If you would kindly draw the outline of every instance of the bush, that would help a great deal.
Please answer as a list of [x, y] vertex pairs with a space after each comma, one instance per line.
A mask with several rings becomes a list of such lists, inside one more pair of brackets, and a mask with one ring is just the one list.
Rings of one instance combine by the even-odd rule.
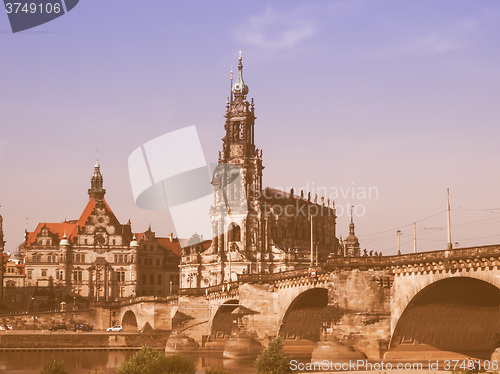
[[67, 374], [63, 361], [58, 361], [53, 358], [44, 366], [44, 367], [41, 373], [42, 374]]
[[269, 345], [256, 360], [255, 365], [258, 374], [288, 374], [292, 373], [290, 366], [290, 361], [288, 357], [284, 352], [282, 338], [278, 335], [269, 342]]
[[189, 358], [176, 354], [167, 356], [163, 353], [144, 345], [141, 350], [128, 359], [117, 371], [118, 374], [194, 374], [196, 370], [196, 365]]
[[230, 372], [215, 368], [205, 368], [205, 374], [231, 374]]
[[194, 362], [189, 358], [179, 354], [172, 354], [174, 355], [165, 356], [166, 358], [164, 369], [162, 373], [175, 374], [195, 374], [196, 370], [196, 366]]

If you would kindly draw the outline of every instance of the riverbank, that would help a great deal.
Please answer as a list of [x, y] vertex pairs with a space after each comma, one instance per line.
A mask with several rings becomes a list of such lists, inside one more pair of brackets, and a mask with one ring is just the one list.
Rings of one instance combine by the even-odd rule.
[[139, 349], [145, 344], [153, 348], [164, 350], [168, 338], [170, 334], [166, 332], [134, 333], [115, 333], [95, 332], [91, 333], [81, 332], [48, 332], [48, 331], [33, 333], [16, 331], [15, 333], [8, 332], [0, 334], [0, 351], [11, 351], [58, 350], [132, 350]]

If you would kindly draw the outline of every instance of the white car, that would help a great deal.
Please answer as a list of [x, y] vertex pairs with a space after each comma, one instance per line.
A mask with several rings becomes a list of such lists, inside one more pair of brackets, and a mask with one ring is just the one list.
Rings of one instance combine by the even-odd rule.
[[108, 332], [121, 332], [123, 331], [123, 327], [120, 325], [117, 325], [113, 326], [107, 329]]

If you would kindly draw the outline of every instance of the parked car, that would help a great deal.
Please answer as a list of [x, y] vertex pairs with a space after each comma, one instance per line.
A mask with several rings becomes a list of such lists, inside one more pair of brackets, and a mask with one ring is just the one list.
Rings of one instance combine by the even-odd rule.
[[67, 326], [63, 324], [57, 324], [49, 327], [49, 330], [52, 331], [60, 331], [62, 330], [67, 331]]
[[93, 331], [93, 327], [87, 324], [74, 324], [72, 328], [72, 330], [76, 332], [76, 331], [80, 331], [89, 332]]
[[108, 332], [121, 332], [123, 331], [123, 327], [120, 325], [117, 325], [113, 326], [107, 329]]
[[5, 331], [12, 330], [12, 326], [11, 325], [1, 324], [0, 325], [0, 331]]

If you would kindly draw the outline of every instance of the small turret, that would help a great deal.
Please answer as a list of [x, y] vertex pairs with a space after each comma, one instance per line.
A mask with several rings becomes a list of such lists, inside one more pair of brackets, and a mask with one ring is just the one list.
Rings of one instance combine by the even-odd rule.
[[106, 192], [106, 191], [103, 187], [103, 178], [100, 171], [100, 165], [97, 159], [94, 168], [94, 172], [91, 178], [91, 188], [88, 190], [89, 198], [93, 198], [96, 200], [101, 200], [103, 199]]
[[64, 235], [62, 239], [59, 244], [60, 247], [69, 247], [70, 245], [70, 243], [67, 237], [66, 232], [65, 230]]
[[133, 237], [133, 238], [129, 245], [130, 249], [139, 247], [139, 244], [136, 238], [135, 233]]
[[351, 221], [349, 225], [349, 235], [346, 239], [346, 247], [347, 255], [350, 256], [360, 256], [360, 246], [359, 241], [355, 234], [355, 226], [353, 220], [353, 210], [351, 206]]

